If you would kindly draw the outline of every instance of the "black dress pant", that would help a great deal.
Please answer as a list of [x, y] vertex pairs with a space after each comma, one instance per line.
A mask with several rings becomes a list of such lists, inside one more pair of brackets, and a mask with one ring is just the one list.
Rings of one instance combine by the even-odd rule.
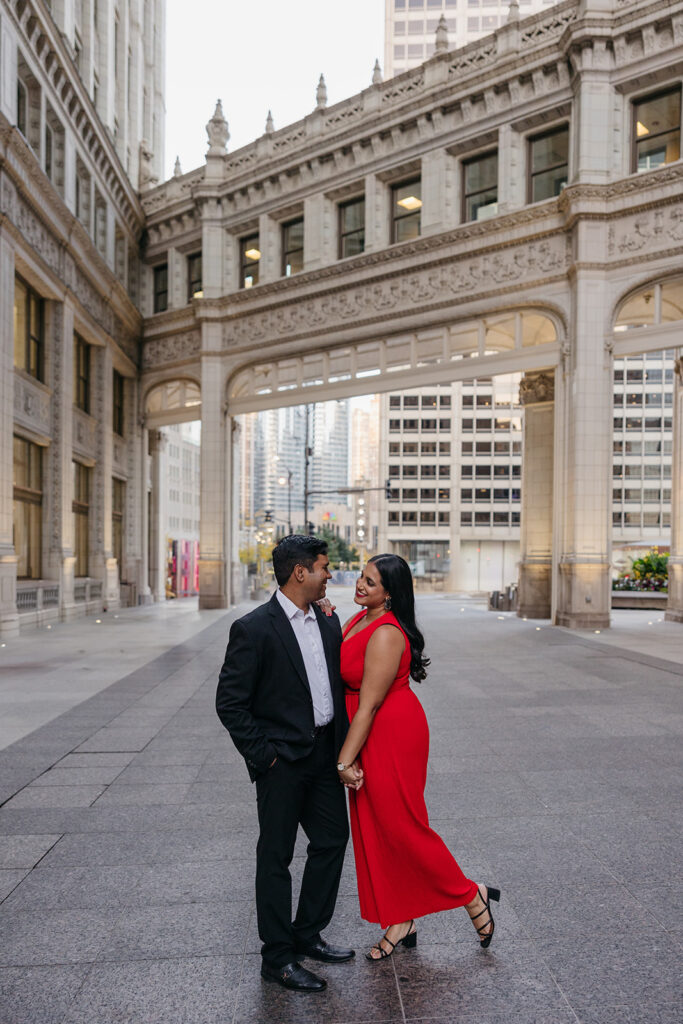
[[[340, 784], [335, 766], [334, 730], [331, 726], [315, 738], [313, 750], [304, 758], [289, 763], [279, 756], [274, 766], [256, 780], [257, 804], [260, 832], [257, 848], [256, 897], [259, 935], [262, 941], [262, 957], [271, 967], [278, 968], [297, 959], [294, 944], [316, 941], [333, 916], [349, 831], [344, 787]], [[289, 868], [292, 860], [299, 823], [308, 838], [307, 856], [296, 916], [292, 923], [292, 886]]]

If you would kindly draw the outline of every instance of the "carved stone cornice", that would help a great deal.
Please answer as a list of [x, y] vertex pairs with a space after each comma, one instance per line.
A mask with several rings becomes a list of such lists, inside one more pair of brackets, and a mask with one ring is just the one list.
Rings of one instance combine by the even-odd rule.
[[520, 403], [524, 406], [554, 401], [555, 380], [553, 374], [541, 371], [534, 373], [526, 372], [519, 384], [519, 395]]

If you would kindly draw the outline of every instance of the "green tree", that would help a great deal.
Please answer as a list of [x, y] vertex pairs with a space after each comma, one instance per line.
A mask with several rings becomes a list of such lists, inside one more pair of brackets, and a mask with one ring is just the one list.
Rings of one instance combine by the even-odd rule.
[[359, 554], [356, 548], [349, 545], [342, 538], [337, 536], [331, 529], [326, 527], [315, 534], [322, 540], [327, 541], [330, 561], [333, 568], [338, 568], [341, 562], [348, 563], [359, 560]]

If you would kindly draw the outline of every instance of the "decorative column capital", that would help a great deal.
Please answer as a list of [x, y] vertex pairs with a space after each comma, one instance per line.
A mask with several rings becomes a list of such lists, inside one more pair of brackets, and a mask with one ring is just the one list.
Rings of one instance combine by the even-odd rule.
[[163, 452], [166, 448], [168, 439], [166, 434], [162, 430], [156, 429], [149, 430], [149, 454], [157, 454]]
[[521, 380], [519, 390], [520, 401], [523, 406], [554, 401], [554, 374], [542, 371], [533, 373], [526, 373]]
[[674, 363], [674, 377], [678, 377], [678, 384], [683, 387], [683, 357], [678, 357]]

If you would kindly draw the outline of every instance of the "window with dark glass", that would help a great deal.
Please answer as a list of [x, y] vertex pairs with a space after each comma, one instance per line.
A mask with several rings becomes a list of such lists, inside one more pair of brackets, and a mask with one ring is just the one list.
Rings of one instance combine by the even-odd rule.
[[74, 572], [76, 577], [88, 576], [89, 547], [90, 476], [91, 469], [73, 460], [73, 501], [72, 508], [74, 519], [74, 549], [75, 561]]
[[528, 202], [536, 202], [557, 196], [568, 181], [569, 128], [565, 125], [533, 137], [529, 141]]
[[466, 512], [461, 512], [460, 521], [463, 526], [472, 526], [472, 514], [471, 510]]
[[435, 488], [421, 488], [420, 493], [420, 500], [432, 502], [436, 500], [436, 492]]
[[449, 525], [450, 521], [450, 515], [449, 511], [439, 511], [438, 515], [438, 519], [439, 525]]
[[403, 488], [402, 499], [404, 502], [409, 501], [417, 501], [418, 494], [416, 488]]
[[44, 364], [44, 300], [28, 285], [21, 278], [15, 277], [14, 306], [14, 365], [39, 380], [43, 380]]
[[439, 441], [439, 454], [442, 455], [450, 456], [451, 452], [451, 443], [447, 442]]
[[339, 257], [343, 258], [357, 255], [363, 252], [365, 247], [365, 201], [364, 196], [339, 205]]
[[285, 277], [299, 272], [303, 269], [304, 255], [304, 224], [303, 217], [282, 225], [282, 272]]
[[436, 516], [435, 511], [421, 511], [420, 516], [420, 521], [422, 525], [434, 525], [436, 520]]
[[412, 525], [417, 523], [417, 511], [404, 511], [402, 514], [402, 521], [403, 525]]
[[439, 488], [438, 493], [438, 498], [439, 502], [450, 501], [450, 488]]
[[404, 398], [404, 408], [417, 408], [419, 403], [419, 396], [415, 395], [405, 395]]
[[168, 307], [168, 264], [162, 264], [154, 268], [153, 273], [153, 309], [154, 313], [166, 311]]
[[498, 179], [498, 154], [497, 150], [476, 157], [463, 163], [463, 181], [462, 190], [463, 198], [462, 217], [463, 221], [483, 220], [495, 215], [497, 211]]
[[398, 524], [400, 520], [400, 514], [398, 510], [388, 511], [388, 524]]
[[681, 85], [675, 88], [643, 98], [633, 103], [632, 152], [632, 171], [642, 173], [675, 161], [680, 158], [681, 120]]
[[426, 396], [422, 396], [421, 403], [422, 409], [437, 409], [437, 395], [428, 395]]
[[90, 390], [91, 370], [90, 347], [78, 334], [74, 334], [74, 405], [86, 413], [90, 413]]
[[123, 528], [125, 501], [125, 482], [116, 478], [112, 478], [112, 552], [118, 566], [119, 579], [122, 579], [123, 549]]
[[421, 446], [421, 456], [430, 455], [436, 455], [437, 449], [437, 445], [435, 441], [422, 441]]
[[389, 399], [389, 405], [390, 409], [400, 409], [401, 405], [401, 396], [391, 395]]
[[190, 301], [195, 297], [201, 298], [203, 294], [202, 287], [202, 253], [198, 252], [188, 256], [187, 260], [188, 266], [188, 301]]
[[392, 204], [392, 228], [391, 239], [392, 243], [403, 242], [419, 237], [421, 230], [421, 210], [422, 206], [421, 187], [421, 180], [417, 178], [410, 181], [395, 185], [391, 188]]
[[439, 402], [441, 409], [451, 409], [451, 395], [441, 395]]
[[259, 283], [259, 272], [261, 256], [261, 252], [258, 234], [254, 234], [247, 237], [240, 239], [240, 288], [250, 288]]
[[118, 371], [113, 370], [113, 421], [112, 426], [115, 433], [120, 436], [124, 436], [125, 412], [125, 378]]
[[418, 455], [418, 442], [403, 442], [403, 455]]
[[39, 579], [41, 574], [42, 530], [42, 449], [36, 444], [15, 436], [13, 440], [13, 544], [17, 562], [17, 577], [27, 579]]

